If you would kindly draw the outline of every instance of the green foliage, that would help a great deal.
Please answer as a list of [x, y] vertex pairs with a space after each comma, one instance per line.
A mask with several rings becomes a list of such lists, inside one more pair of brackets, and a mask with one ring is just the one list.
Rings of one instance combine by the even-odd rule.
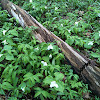
[[[0, 45], [0, 94], [3, 95], [8, 95], [8, 100], [30, 99], [31, 97], [37, 100], [41, 99], [42, 100], [48, 99], [53, 100], [70, 100], [72, 99], [83, 100], [83, 95], [81, 94], [89, 92], [88, 87], [85, 83], [84, 85], [83, 82], [79, 81], [79, 76], [75, 74], [73, 74], [73, 71], [69, 65], [64, 64], [64, 55], [62, 54], [60, 49], [54, 44], [56, 43], [43, 43], [39, 44], [39, 43], [35, 38], [35, 37], [31, 35], [32, 30], [36, 29], [36, 27], [32, 27], [31, 29], [27, 28], [24, 29], [18, 25], [20, 24], [14, 20], [16, 19], [10, 17], [7, 12], [8, 11], [2, 10], [0, 9]], [[70, 45], [72, 45], [75, 49], [80, 50], [82, 49], [87, 51], [92, 59], [96, 58], [99, 63], [100, 61], [100, 27], [99, 23], [100, 13], [100, 5], [98, 1], [90, 0], [67, 0], [69, 1], [63, 0], [54, 0], [56, 1], [50, 0], [33, 0], [32, 3], [27, 0], [26, 1], [22, 0], [23, 1], [15, 0], [10, 0], [12, 1], [16, 4], [20, 6], [27, 11], [47, 28], [53, 32], [53, 33], [61, 38]], [[51, 84], [53, 81], [55, 84]], [[51, 47], [51, 49], [47, 49]], [[28, 98], [25, 97], [27, 96]]]

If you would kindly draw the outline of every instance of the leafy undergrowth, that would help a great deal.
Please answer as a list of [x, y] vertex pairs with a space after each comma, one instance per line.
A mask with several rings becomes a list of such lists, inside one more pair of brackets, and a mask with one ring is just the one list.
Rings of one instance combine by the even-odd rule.
[[[89, 96], [90, 90], [88, 90], [88, 85], [83, 83], [82, 81], [79, 81], [79, 76], [73, 73], [73, 71], [70, 66], [64, 63], [65, 58], [63, 54], [58, 52], [62, 52], [61, 51], [54, 43], [43, 43], [39, 44], [39, 42], [32, 36], [31, 35], [32, 30], [27, 28], [23, 29], [19, 24], [20, 23], [16, 22], [14, 18], [11, 18], [7, 11], [3, 10], [2, 11], [0, 7], [0, 62], [0, 94], [3, 96], [8, 100], [23, 100], [27, 99], [38, 100], [69, 100], [74, 99], [79, 100], [83, 100], [84, 98], [93, 99], [93, 98]], [[79, 32], [79, 29], [83, 28], [78, 26], [84, 23], [84, 27], [86, 27], [87, 25], [86, 21], [81, 22], [82, 20], [75, 24], [72, 24], [76, 22], [78, 13], [74, 12], [76, 8], [80, 10], [85, 9], [83, 10], [87, 12], [87, 6], [82, 8], [83, 7], [77, 7], [82, 5], [80, 3], [80, 5], [76, 3], [72, 4], [71, 0], [69, 0], [70, 3], [64, 1], [56, 0], [57, 4], [56, 2], [44, 0], [44, 1], [35, 0], [31, 3], [32, 2], [21, 0], [23, 1], [16, 0], [15, 3], [20, 5], [23, 8], [28, 11], [34, 17], [46, 27], [71, 45], [78, 49], [83, 48], [87, 48], [86, 50], [89, 52], [93, 52], [94, 48], [99, 51], [99, 46], [95, 47], [96, 46], [94, 43], [96, 42], [95, 38], [92, 37], [92, 34], [97, 34], [92, 32], [88, 37], [79, 33], [83, 33], [89, 29], [90, 28], [91, 31], [90, 23], [88, 23], [88, 25], [90, 27], [85, 28], [84, 31]], [[91, 48], [86, 46], [86, 42], [83, 41], [90, 39], [92, 42], [91, 38], [94, 39], [94, 40], [93, 45], [88, 45], [92, 47]], [[80, 41], [81, 38], [84, 44], [80, 47], [80, 43], [76, 42], [77, 41], [75, 40]], [[97, 24], [95, 31], [99, 31], [99, 27]], [[100, 36], [96, 36], [98, 42], [100, 42], [98, 38]], [[95, 99], [99, 100], [100, 99], [95, 96]], [[72, 6], [72, 10], [68, 6]], [[70, 11], [69, 16], [65, 16], [69, 13]], [[72, 15], [73, 14], [76, 16], [72, 17]], [[97, 59], [99, 63], [99, 58], [97, 58]], [[70, 38], [73, 37], [73, 40]], [[64, 17], [68, 17], [67, 19]], [[77, 1], [72, 0], [75, 2]], [[94, 52], [98, 53], [97, 51]], [[73, 17], [73, 22], [72, 20]]]
[[61, 0], [54, 0], [56, 1], [50, 0], [33, 0], [29, 0], [33, 2], [30, 2], [27, 0], [26, 1], [22, 0], [20, 3], [18, 0], [11, 0], [11, 1], [20, 6], [27, 11], [41, 23], [48, 29], [61, 38], [70, 45], [72, 46], [79, 51], [83, 53], [88, 57], [92, 59], [95, 59], [96, 62], [100, 64], [100, 5], [99, 0]]

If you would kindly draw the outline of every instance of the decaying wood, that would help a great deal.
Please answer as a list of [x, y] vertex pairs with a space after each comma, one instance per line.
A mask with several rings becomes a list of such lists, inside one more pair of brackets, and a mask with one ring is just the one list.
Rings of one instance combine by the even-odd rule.
[[50, 42], [57, 41], [57, 45], [61, 48], [62, 52], [64, 52], [65, 56], [70, 62], [71, 63], [78, 74], [81, 74], [84, 81], [84, 82], [88, 83], [92, 91], [98, 95], [99, 97], [100, 95], [100, 69], [95, 65], [91, 63], [93, 62], [75, 50], [65, 42], [61, 39], [55, 35], [51, 32], [49, 31], [44, 27], [35, 19], [24, 10], [19, 7], [16, 5], [12, 3], [7, 0], [1, 0], [2, 7], [7, 10], [8, 10], [9, 14], [10, 14], [17, 19], [23, 28], [27, 26], [29, 27], [33, 26], [38, 27], [35, 31], [34, 30], [32, 34], [36, 37], [34, 38], [38, 39], [41, 42]]

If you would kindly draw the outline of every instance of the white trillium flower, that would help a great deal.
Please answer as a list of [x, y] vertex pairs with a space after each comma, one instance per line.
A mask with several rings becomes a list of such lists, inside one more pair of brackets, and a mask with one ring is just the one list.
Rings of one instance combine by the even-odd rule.
[[57, 85], [56, 81], [52, 81], [50, 85], [51, 88], [54, 87], [58, 88], [58, 83]]
[[52, 58], [52, 55], [50, 53], [49, 57]]
[[7, 30], [3, 30], [3, 35], [6, 35], [4, 34], [8, 31]]
[[48, 50], [53, 49], [53, 46], [50, 44], [47, 49]]
[[68, 30], [69, 34], [71, 30]]
[[0, 54], [0, 57], [4, 55], [2, 54]]
[[99, 32], [99, 38], [100, 36], [100, 30]]
[[53, 20], [57, 19], [57, 17], [54, 17]]
[[40, 62], [44, 65], [42, 66], [47, 66], [47, 62], [42, 61]]
[[34, 9], [35, 7], [36, 6], [31, 7]]
[[5, 42], [7, 41], [5, 40], [1, 42], [5, 44], [4, 45], [9, 43]]
[[100, 17], [100, 13], [98, 13], [99, 18]]
[[79, 22], [75, 22], [75, 25], [79, 26], [78, 25]]
[[32, 0], [29, 0], [30, 3], [32, 3]]
[[91, 41], [87, 44], [89, 45], [93, 45], [93, 41]]
[[55, 11], [56, 10], [59, 8], [55, 7]]
[[38, 46], [37, 48], [34, 49], [39, 50]]
[[25, 87], [21, 87], [21, 89], [24, 93], [25, 91]]
[[47, 6], [45, 6], [45, 9], [47, 9]]
[[63, 24], [60, 25], [63, 27]]

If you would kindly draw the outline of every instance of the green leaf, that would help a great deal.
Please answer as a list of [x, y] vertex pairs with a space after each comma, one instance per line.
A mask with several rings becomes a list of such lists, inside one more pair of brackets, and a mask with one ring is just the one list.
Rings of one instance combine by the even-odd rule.
[[43, 96], [46, 98], [48, 97], [49, 99], [51, 94], [46, 91], [42, 91]]
[[55, 79], [58, 80], [62, 80], [64, 78], [64, 74], [57, 72], [55, 72], [54, 75], [55, 75]]
[[25, 92], [30, 93], [31, 91], [29, 87], [25, 87]]
[[22, 27], [18, 27], [18, 30], [23, 30], [23, 28]]
[[64, 55], [61, 53], [59, 53], [56, 57], [56, 59], [59, 59], [64, 58]]
[[3, 89], [0, 89], [0, 93], [1, 95], [5, 95], [5, 93]]
[[50, 84], [53, 80], [54, 82], [54, 78], [51, 76], [47, 76], [44, 80], [43, 82], [46, 84]]
[[0, 63], [0, 67], [5, 67], [5, 65], [1, 64]]
[[71, 82], [71, 87], [74, 88], [82, 87], [82, 86], [81, 82], [75, 82], [71, 81], [70, 84]]
[[7, 43], [8, 43], [13, 46], [16, 46], [15, 42], [14, 44], [12, 38], [7, 38]]
[[74, 39], [73, 39], [69, 37], [66, 41], [66, 43], [69, 43], [67, 44], [72, 45], [74, 43]]
[[55, 65], [54, 68], [55, 69], [59, 71], [60, 71], [60, 66], [59, 65]]
[[64, 86], [64, 82], [60, 81], [58, 83], [57, 81], [58, 87], [59, 88], [54, 88], [57, 90], [63, 93], [65, 88]]
[[49, 57], [45, 56], [41, 58], [46, 62], [49, 62]]
[[26, 74], [22, 77], [24, 77], [24, 81], [26, 81], [26, 80], [31, 78], [32, 76], [33, 78], [33, 74], [29, 72], [29, 73]]
[[6, 90], [12, 90], [14, 88], [11, 84], [7, 82], [3, 82], [2, 84], [2, 88]]
[[8, 72], [9, 78], [12, 74], [13, 68], [10, 68], [9, 70], [9, 74]]
[[100, 37], [99, 38], [99, 33], [95, 33], [93, 36], [95, 40], [98, 40]]
[[37, 91], [34, 96], [35, 98], [39, 96], [42, 92], [43, 91]]
[[22, 59], [25, 64], [27, 64], [29, 61], [29, 56], [28, 55], [24, 55]]
[[18, 77], [16, 77], [16, 71], [14, 71], [13, 73], [12, 71], [12, 76], [13, 84], [14, 88], [16, 86], [18, 81]]
[[40, 80], [37, 75], [34, 75], [33, 78], [37, 81], [35, 82], [40, 82]]
[[92, 45], [88, 45], [88, 43], [85, 43], [84, 46], [85, 48], [90, 49], [92, 48]]
[[18, 54], [16, 50], [11, 50], [12, 53], [17, 56]]
[[11, 50], [12, 48], [13, 47], [9, 45], [5, 45], [4, 48], [4, 50]]
[[0, 62], [4, 60], [5, 56], [4, 58], [4, 55], [0, 57]]
[[8, 100], [19, 100], [15, 97], [8, 97]]
[[6, 74], [6, 72], [7, 74], [9, 70], [9, 66], [5, 66], [7, 67], [5, 68], [2, 75]]
[[18, 50], [21, 51], [23, 49], [24, 45], [25, 44], [20, 43], [18, 46]]
[[[28, 74], [27, 72], [27, 74], [22, 77], [24, 77], [23, 81], [30, 80], [31, 80], [32, 83], [35, 84], [34, 75], [33, 74], [29, 72]], [[37, 81], [39, 81], [38, 78]], [[35, 78], [36, 78], [36, 77], [35, 76]]]
[[55, 58], [53, 58], [52, 63], [52, 65], [55, 65]]
[[43, 77], [44, 76], [40, 73], [35, 74], [39, 77]]
[[91, 56], [93, 56], [95, 58], [99, 58], [100, 56], [100, 54], [98, 53], [92, 53]]
[[12, 55], [7, 54], [6, 59], [9, 60], [14, 60], [14, 56]]
[[14, 36], [18, 36], [18, 32], [14, 29], [12, 30], [7, 31]]

